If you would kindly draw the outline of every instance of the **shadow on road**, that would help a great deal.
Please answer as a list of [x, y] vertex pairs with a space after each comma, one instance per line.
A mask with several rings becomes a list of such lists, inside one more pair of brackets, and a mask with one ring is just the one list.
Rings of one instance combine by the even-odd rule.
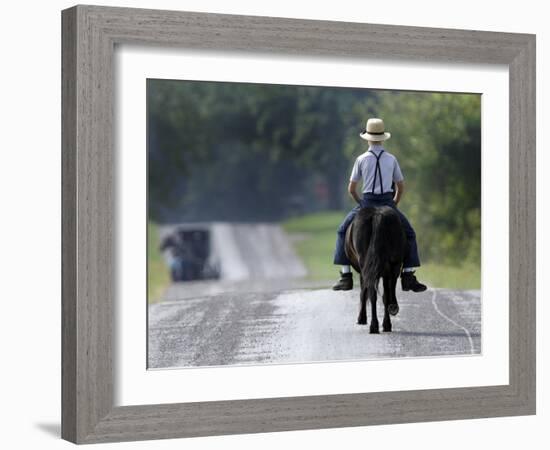
[[[464, 338], [464, 332], [446, 332], [428, 331], [430, 332], [424, 331], [425, 332], [419, 331], [395, 331], [394, 334], [405, 336], [424, 337], [432, 337], [455, 338]], [[471, 338], [478, 338], [481, 336], [480, 333], [470, 333]]]

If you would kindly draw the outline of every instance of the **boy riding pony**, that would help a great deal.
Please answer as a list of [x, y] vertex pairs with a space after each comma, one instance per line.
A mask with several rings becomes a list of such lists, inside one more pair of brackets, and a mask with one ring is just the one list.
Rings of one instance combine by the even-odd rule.
[[[372, 118], [367, 121], [366, 131], [361, 133], [360, 137], [368, 141], [369, 145], [368, 150], [357, 158], [353, 167], [348, 188], [348, 192], [358, 204], [346, 217], [338, 229], [334, 259], [334, 264], [342, 266], [340, 280], [333, 286], [333, 290], [351, 290], [353, 286], [353, 281], [350, 262], [345, 253], [345, 238], [346, 230], [361, 207], [389, 206], [395, 209], [400, 216], [408, 243], [408, 252], [404, 258], [401, 276], [402, 291], [422, 292], [428, 288], [416, 279], [414, 268], [420, 266], [415, 232], [405, 215], [398, 210], [397, 206], [404, 192], [404, 179], [397, 160], [393, 155], [386, 151], [382, 143], [391, 137], [390, 133], [385, 131], [383, 119]], [[362, 198], [355, 192], [358, 182], [362, 180]], [[392, 189], [393, 184], [396, 188], [394, 193]]]

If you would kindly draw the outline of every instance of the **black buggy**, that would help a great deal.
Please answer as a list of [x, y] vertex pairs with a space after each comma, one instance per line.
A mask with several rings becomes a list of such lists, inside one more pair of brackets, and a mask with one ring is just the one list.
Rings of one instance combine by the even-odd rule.
[[211, 261], [211, 244], [210, 231], [203, 229], [198, 229], [178, 228], [165, 237], [161, 242], [160, 249], [164, 254], [170, 269], [171, 277], [173, 282], [213, 279], [219, 278], [219, 271]]

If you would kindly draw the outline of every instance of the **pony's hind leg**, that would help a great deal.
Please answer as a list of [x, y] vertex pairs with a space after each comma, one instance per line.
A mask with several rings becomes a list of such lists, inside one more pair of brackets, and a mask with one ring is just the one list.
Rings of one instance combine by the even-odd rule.
[[391, 319], [389, 313], [389, 307], [392, 300], [391, 280], [384, 276], [383, 281], [384, 290], [383, 297], [384, 308], [383, 331], [386, 332], [392, 332], [392, 326]]
[[369, 333], [373, 334], [379, 334], [379, 324], [377, 316], [376, 304], [377, 300], [377, 293], [375, 287], [368, 287], [369, 294], [369, 298], [371, 303], [371, 321]]
[[358, 317], [357, 322], [360, 325], [366, 325], [367, 323], [366, 303], [367, 301], [367, 290], [363, 282], [361, 282], [360, 304], [360, 308]]
[[398, 314], [399, 310], [399, 305], [396, 296], [396, 285], [401, 271], [400, 264], [396, 264], [393, 268], [392, 274], [390, 278], [390, 282], [388, 312], [394, 316]]

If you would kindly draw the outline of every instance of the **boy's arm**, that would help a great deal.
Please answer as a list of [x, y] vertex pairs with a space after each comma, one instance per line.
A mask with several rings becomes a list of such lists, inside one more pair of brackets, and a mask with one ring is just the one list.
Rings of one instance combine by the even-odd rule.
[[352, 169], [352, 170], [348, 187], [348, 192], [355, 201], [360, 205], [361, 200], [356, 191], [357, 184], [361, 179], [361, 168], [359, 162], [359, 158], [357, 158]]
[[396, 189], [394, 197], [394, 201], [396, 205], [399, 203], [404, 192], [404, 178], [399, 165], [397, 159], [395, 159], [393, 175], [393, 180], [395, 184]]
[[396, 205], [398, 204], [404, 192], [404, 181], [397, 181], [399, 182], [395, 182], [396, 191], [395, 192], [394, 201]]
[[359, 204], [361, 203], [361, 200], [359, 196], [356, 191], [356, 189], [358, 182], [354, 181], [350, 181], [348, 187], [348, 192], [355, 201]]

